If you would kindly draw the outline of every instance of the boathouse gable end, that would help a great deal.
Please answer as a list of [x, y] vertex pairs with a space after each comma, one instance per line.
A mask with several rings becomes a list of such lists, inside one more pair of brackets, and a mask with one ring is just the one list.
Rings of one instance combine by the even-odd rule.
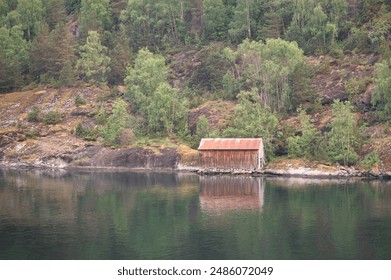
[[201, 140], [198, 150], [200, 154], [200, 164], [202, 168], [244, 169], [251, 170], [263, 168], [265, 155], [264, 152], [263, 142], [261, 138], [205, 138]]

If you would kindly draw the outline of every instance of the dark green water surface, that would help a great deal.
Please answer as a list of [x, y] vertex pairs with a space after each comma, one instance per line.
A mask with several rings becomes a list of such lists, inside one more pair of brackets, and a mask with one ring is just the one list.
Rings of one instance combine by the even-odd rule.
[[0, 259], [391, 259], [391, 183], [386, 181], [362, 181], [261, 178], [220, 176], [202, 177], [192, 174], [140, 172], [30, 171], [0, 170]]

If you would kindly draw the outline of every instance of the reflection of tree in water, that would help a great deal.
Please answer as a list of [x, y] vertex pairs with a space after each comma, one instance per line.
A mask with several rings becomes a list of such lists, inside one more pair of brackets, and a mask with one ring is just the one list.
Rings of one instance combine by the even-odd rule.
[[208, 176], [200, 178], [200, 204], [203, 211], [214, 213], [220, 213], [231, 210], [256, 209], [262, 209], [264, 201], [264, 189], [263, 178], [228, 176]]
[[133, 172], [94, 172], [4, 171], [0, 171], [0, 258], [27, 259], [179, 259], [325, 259], [329, 258], [342, 259], [391, 258], [391, 187], [388, 181], [363, 181], [260, 178], [225, 176], [203, 177], [179, 173]]
[[[0, 170], [0, 243], [1, 247], [0, 258], [49, 258], [85, 258], [90, 259], [127, 258], [131, 255], [137, 256], [135, 249], [142, 251], [143, 244], [135, 246], [133, 237], [145, 235], [146, 224], [155, 202], [148, 199], [154, 197], [159, 204], [168, 201], [168, 205], [172, 205], [172, 200], [176, 205], [188, 195], [197, 194], [198, 184], [198, 176], [185, 176], [181, 178], [176, 173], [142, 172], [97, 172], [81, 171], [64, 172], [41, 170], [20, 171], [12, 170]], [[155, 229], [156, 234], [160, 234], [158, 226], [167, 223], [166, 219], [158, 220]], [[141, 223], [134, 229], [134, 221], [136, 217], [141, 219]], [[148, 202], [141, 214], [138, 209], [143, 202]], [[155, 217], [163, 210], [160, 206], [153, 210], [158, 212], [151, 215]], [[136, 215], [132, 215], [132, 211], [136, 211]], [[141, 199], [138, 204], [135, 199]], [[32, 245], [26, 247], [26, 242]], [[149, 257], [154, 258], [151, 253]]]

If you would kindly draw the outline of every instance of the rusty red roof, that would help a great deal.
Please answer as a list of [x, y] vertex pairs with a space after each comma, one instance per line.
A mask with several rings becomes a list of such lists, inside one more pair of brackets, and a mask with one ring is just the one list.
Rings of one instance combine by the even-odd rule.
[[258, 150], [262, 148], [262, 138], [205, 138], [201, 140], [198, 150]]

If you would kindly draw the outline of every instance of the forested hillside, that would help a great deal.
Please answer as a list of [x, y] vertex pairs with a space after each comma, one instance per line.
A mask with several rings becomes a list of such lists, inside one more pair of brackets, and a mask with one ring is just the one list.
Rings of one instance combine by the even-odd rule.
[[[153, 144], [175, 146], [182, 144], [195, 148], [202, 137], [263, 137], [269, 161], [280, 157], [356, 166], [367, 169], [384, 168], [391, 171], [391, 4], [388, 0], [121, 0], [0, 0], [0, 94], [1, 132], [10, 140], [10, 127], [14, 127], [19, 136], [35, 139], [45, 137], [46, 126], [52, 126], [67, 121], [69, 116], [83, 116], [72, 119], [67, 137], [79, 141], [116, 148]], [[16, 115], [10, 113], [23, 99], [20, 94], [32, 102]], [[47, 101], [56, 94], [66, 94], [75, 103], [64, 107], [62, 95]], [[46, 104], [33, 94], [43, 90]], [[16, 99], [3, 97], [14, 91], [19, 91]], [[10, 143], [2, 138], [0, 149]], [[81, 111], [80, 115], [69, 112], [65, 109]]]

